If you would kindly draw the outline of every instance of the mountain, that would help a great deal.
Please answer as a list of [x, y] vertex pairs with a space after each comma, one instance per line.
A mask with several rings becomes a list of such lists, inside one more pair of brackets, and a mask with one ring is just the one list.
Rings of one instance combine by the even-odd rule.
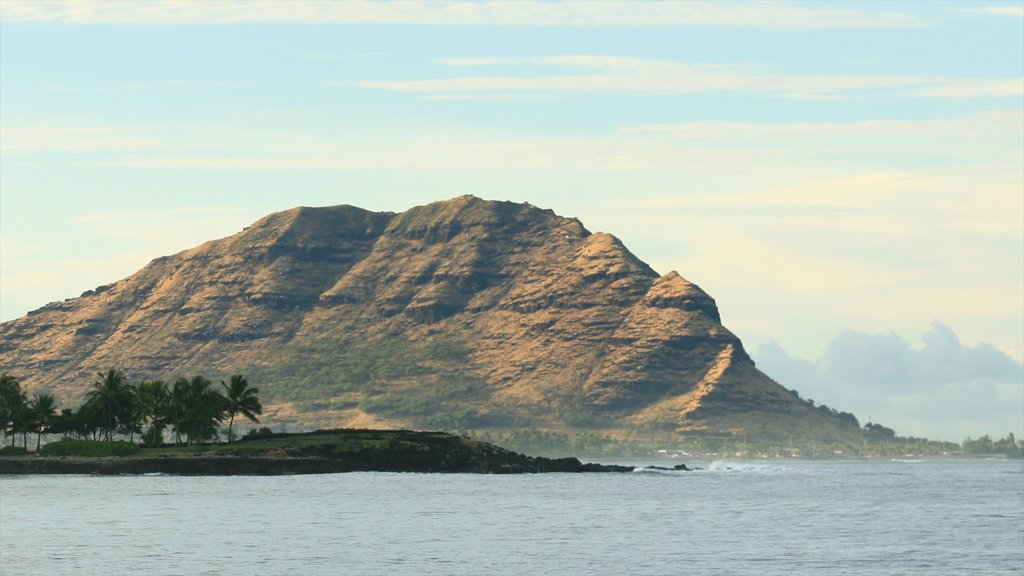
[[240, 372], [259, 388], [269, 423], [296, 423], [322, 427], [361, 426], [582, 429], [637, 436], [679, 433], [739, 434], [767, 438], [846, 438], [861, 432], [851, 420], [816, 408], [759, 372], [735, 335], [722, 325], [715, 299], [674, 271], [660, 276], [609, 233], [590, 233], [579, 221], [525, 204], [489, 201], [466, 196], [397, 213], [373, 212], [350, 206], [296, 208], [267, 216], [237, 234], [155, 260], [130, 277], [51, 304], [0, 326], [0, 367], [18, 377], [29, 390], [50, 389], [67, 405], [78, 401], [101, 370], [117, 366], [132, 380], [201, 375], [219, 379]]

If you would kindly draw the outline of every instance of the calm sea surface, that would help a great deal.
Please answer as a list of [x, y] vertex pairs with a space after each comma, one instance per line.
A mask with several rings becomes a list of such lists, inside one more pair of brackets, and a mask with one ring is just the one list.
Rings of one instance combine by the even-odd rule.
[[560, 576], [606, 574], [677, 575], [1024, 575], [1024, 461], [930, 461], [920, 462], [808, 461], [736, 462], [689, 462], [707, 468], [693, 473], [559, 474], [505, 476], [362, 473], [283, 477], [63, 476], [0, 476], [0, 573], [7, 575], [324, 575], [347, 574], [473, 575], [556, 574]]

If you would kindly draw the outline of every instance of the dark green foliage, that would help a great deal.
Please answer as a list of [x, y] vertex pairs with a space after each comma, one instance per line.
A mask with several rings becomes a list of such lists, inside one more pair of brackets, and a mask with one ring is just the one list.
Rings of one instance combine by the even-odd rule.
[[882, 439], [895, 439], [896, 435], [895, 431], [880, 424], [870, 422], [863, 427], [875, 436]]
[[3, 372], [0, 382], [0, 427], [14, 441], [15, 434], [23, 434], [22, 448], [28, 449], [28, 433], [37, 434], [36, 450], [45, 453], [41, 447], [43, 435], [58, 435], [63, 439], [101, 439], [111, 442], [115, 436], [127, 437], [130, 445], [136, 434], [141, 434], [143, 444], [153, 446], [162, 445], [165, 428], [171, 426], [179, 443], [183, 436], [189, 444], [217, 439], [220, 423], [229, 419], [229, 437], [234, 416], [240, 414], [254, 421], [263, 410], [255, 388], [250, 387], [245, 377], [240, 375], [232, 376], [229, 384], [222, 381], [222, 386], [229, 396], [223, 396], [205, 377], [181, 378], [170, 387], [162, 381], [144, 381], [134, 385], [128, 384], [123, 373], [115, 369], [101, 373], [78, 410], [64, 408], [57, 414], [57, 404], [53, 395], [45, 393], [35, 394], [29, 402], [15, 378]]
[[44, 433], [50, 430], [52, 419], [56, 412], [56, 401], [52, 394], [42, 393], [44, 394], [35, 394], [28, 407], [33, 430], [37, 435], [37, 441], [36, 450], [39, 450], [42, 437]]
[[210, 440], [216, 437], [218, 425], [224, 420], [228, 406], [227, 400], [216, 390], [211, 388], [212, 382], [201, 376], [194, 376], [187, 384], [183, 398], [184, 404], [181, 416], [175, 426], [177, 432], [186, 434], [189, 444]]
[[133, 389], [127, 384], [124, 374], [112, 368], [106, 374], [100, 373], [99, 378], [93, 385], [93, 390], [86, 394], [86, 404], [90, 406], [90, 410], [97, 419], [99, 426], [104, 432], [105, 439], [111, 440], [113, 435], [120, 430], [126, 431], [134, 427], [135, 397]]
[[267, 427], [261, 427], [257, 429], [252, 429], [244, 435], [243, 440], [251, 440], [255, 439], [268, 438], [274, 435], [273, 431]]
[[142, 436], [144, 445], [157, 445], [161, 443], [169, 414], [169, 404], [170, 392], [166, 383], [159, 380], [154, 381], [142, 381], [135, 386], [135, 393], [137, 400], [137, 415], [140, 425], [149, 424]]
[[977, 439], [967, 438], [962, 444], [963, 449], [967, 454], [980, 455], [1002, 455], [1011, 458], [1020, 458], [1024, 457], [1024, 439], [1018, 441], [1013, 433], [1009, 433], [1006, 437], [998, 440], [994, 440], [988, 435], [984, 435]]
[[138, 454], [141, 450], [139, 446], [128, 442], [118, 441], [103, 441], [68, 439], [63, 440], [45, 445], [40, 449], [39, 454], [46, 456], [78, 456], [95, 457], [118, 456], [129, 456]]
[[4, 434], [10, 437], [13, 446], [15, 435], [20, 432], [26, 434], [30, 421], [27, 397], [21, 389], [20, 382], [13, 376], [5, 372], [0, 375], [0, 425], [3, 429]]
[[0, 447], [0, 456], [23, 456], [29, 454], [28, 450], [23, 447], [19, 446], [15, 446], [6, 446]]
[[250, 387], [246, 378], [241, 375], [233, 375], [230, 379], [230, 383], [225, 383], [222, 379], [221, 384], [225, 391], [226, 405], [226, 410], [229, 417], [228, 442], [233, 441], [233, 432], [232, 428], [234, 417], [239, 414], [256, 423], [260, 422], [256, 416], [262, 414], [262, 405], [257, 397], [258, 389]]

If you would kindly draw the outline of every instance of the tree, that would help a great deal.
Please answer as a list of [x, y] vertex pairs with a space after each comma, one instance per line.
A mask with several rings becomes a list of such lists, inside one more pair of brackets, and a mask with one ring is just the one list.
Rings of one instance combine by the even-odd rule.
[[50, 431], [55, 434], [60, 434], [62, 439], [73, 435], [78, 436], [80, 432], [79, 414], [68, 408], [62, 408], [59, 414], [54, 415], [51, 419]]
[[133, 396], [131, 388], [125, 383], [124, 373], [112, 368], [104, 375], [101, 371], [98, 375], [99, 379], [93, 385], [93, 389], [86, 394], [86, 404], [90, 405], [95, 410], [105, 432], [105, 439], [109, 441], [119, 424], [126, 424], [130, 418], [130, 414], [133, 407]]
[[22, 426], [22, 421], [25, 416], [27, 401], [25, 394], [21, 389], [19, 381], [13, 376], [4, 371], [0, 376], [0, 424], [3, 428], [3, 432], [11, 437], [11, 445], [13, 445], [15, 436]]
[[[216, 390], [211, 388], [212, 382], [201, 376], [196, 376], [187, 382], [185, 389], [186, 393], [183, 412], [176, 428], [186, 433], [188, 444], [214, 438], [217, 433], [217, 425], [224, 420], [227, 409], [227, 400]], [[171, 395], [178, 387], [177, 381]]]
[[175, 433], [175, 445], [181, 444], [181, 435], [184, 431], [182, 422], [188, 406], [189, 392], [189, 381], [184, 378], [178, 378], [169, 390], [168, 407], [168, 417]]
[[135, 393], [140, 424], [149, 424], [143, 435], [143, 444], [156, 445], [161, 444], [163, 437], [163, 432], [168, 416], [170, 404], [170, 392], [166, 383], [159, 380], [153, 381], [142, 381], [135, 388]]
[[228, 442], [233, 440], [233, 420], [236, 415], [240, 414], [256, 423], [260, 422], [256, 416], [262, 414], [262, 406], [257, 397], [258, 389], [250, 387], [244, 375], [233, 375], [227, 384], [222, 379], [221, 384], [225, 391], [225, 397], [227, 401], [227, 414], [229, 415]]
[[30, 416], [34, 431], [37, 435], [37, 442], [36, 451], [38, 451], [41, 445], [41, 438], [44, 432], [49, 431], [52, 419], [56, 412], [56, 402], [54, 396], [48, 393], [35, 394], [29, 405]]

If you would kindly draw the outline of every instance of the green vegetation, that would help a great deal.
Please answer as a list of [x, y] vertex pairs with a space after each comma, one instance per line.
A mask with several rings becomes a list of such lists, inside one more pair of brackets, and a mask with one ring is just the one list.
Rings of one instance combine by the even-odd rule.
[[397, 441], [389, 435], [371, 431], [355, 431], [347, 430], [343, 435], [334, 431], [323, 431], [319, 433], [272, 433], [264, 431], [249, 434], [232, 443], [186, 445], [142, 448], [146, 456], [186, 456], [195, 455], [250, 456], [270, 454], [284, 456], [313, 456], [328, 457], [332, 455], [385, 448], [393, 444]]
[[[22, 449], [27, 451], [29, 433], [36, 434], [36, 450], [43, 454], [57, 455], [46, 451], [52, 446], [63, 446], [51, 450], [67, 450], [77, 454], [84, 450], [88, 455], [119, 455], [114, 438], [127, 438], [127, 446], [134, 446], [135, 436], [139, 434], [144, 445], [159, 445], [163, 443], [165, 429], [169, 426], [173, 432], [176, 445], [206, 442], [219, 438], [221, 423], [228, 422], [227, 437], [230, 442], [234, 436], [233, 424], [236, 416], [240, 415], [258, 423], [257, 415], [262, 414], [262, 406], [257, 396], [259, 390], [251, 387], [243, 375], [233, 375], [228, 382], [220, 381], [224, 395], [204, 377], [180, 378], [171, 386], [162, 381], [144, 381], [131, 385], [120, 370], [111, 369], [100, 374], [78, 410], [63, 408], [58, 415], [56, 401], [52, 394], [41, 393], [28, 400], [17, 379], [6, 373], [0, 374], [0, 426], [13, 446], [18, 434], [22, 436]], [[58, 436], [63, 442], [42, 447], [43, 436]], [[88, 448], [100, 440], [108, 447], [101, 449]], [[66, 441], [91, 442], [84, 444], [65, 444]]]
[[226, 411], [229, 416], [229, 423], [227, 436], [229, 444], [233, 439], [233, 424], [235, 416], [240, 414], [252, 421], [258, 423], [257, 415], [262, 414], [262, 406], [257, 397], [258, 390], [250, 387], [245, 377], [241, 375], [235, 375], [230, 378], [230, 384], [225, 384], [223, 380], [221, 384], [225, 391], [225, 397], [227, 401]]
[[111, 441], [83, 440], [66, 438], [56, 442], [50, 443], [41, 448], [38, 453], [45, 456], [80, 456], [95, 457], [118, 456], [129, 456], [137, 454], [142, 450], [137, 444], [121, 441]]
[[24, 456], [29, 454], [28, 450], [22, 447], [18, 446], [5, 446], [0, 449], [0, 456]]
[[965, 453], [978, 456], [987, 456], [998, 455], [1010, 458], [1020, 458], [1024, 457], [1024, 439], [1018, 440], [1013, 433], [1009, 433], [1005, 438], [994, 440], [988, 435], [984, 435], [977, 439], [967, 438], [962, 444], [962, 448]]
[[694, 434], [682, 436], [667, 436], [661, 439], [626, 440], [608, 437], [592, 432], [567, 432], [531, 429], [509, 431], [500, 433], [463, 431], [462, 434], [518, 452], [538, 456], [573, 456], [591, 459], [680, 457], [693, 458], [799, 458], [812, 459], [1000, 456], [1020, 459], [1024, 453], [1024, 441], [1017, 440], [1012, 433], [999, 441], [985, 436], [976, 440], [966, 439], [962, 445], [911, 437], [898, 437], [888, 428], [875, 424], [869, 424], [864, 426], [868, 433], [863, 442], [770, 442], [725, 435]]
[[[180, 378], [171, 385], [159, 380], [129, 384], [120, 370], [112, 369], [100, 374], [78, 409], [59, 409], [52, 394], [38, 393], [29, 398], [13, 375], [0, 373], [0, 429], [10, 442], [0, 450], [0, 457], [29, 454], [29, 435], [36, 435], [35, 449], [41, 454], [104, 456], [133, 454], [137, 434], [146, 452], [155, 455], [183, 455], [201, 453], [248, 454], [271, 449], [294, 450], [297, 445], [309, 446], [309, 439], [296, 440], [260, 427], [239, 440], [233, 423], [238, 416], [257, 423], [262, 410], [257, 389], [250, 386], [245, 376], [233, 375], [218, 388], [204, 377]], [[360, 391], [360, 400], [312, 400], [324, 408], [357, 406], [370, 413], [416, 419], [425, 427], [451, 430], [522, 453], [562, 457], [568, 455], [593, 458], [652, 457], [673, 454], [689, 457], [785, 457], [818, 458], [942, 456], [1024, 457], [1024, 441], [1011, 433], [998, 440], [987, 435], [958, 444], [897, 435], [893, 429], [871, 422], [863, 426], [863, 442], [767, 442], [722, 435], [667, 436], [663, 439], [621, 440], [588, 431], [566, 432], [534, 429], [471, 433], [464, 430], [495, 423], [485, 420], [475, 409], [460, 407], [458, 399], [472, 399], [477, 388], [473, 382], [428, 365], [429, 354], [458, 355], [464, 348], [456, 343], [435, 341], [387, 367], [386, 356], [397, 351], [383, 346], [358, 364], [369, 378], [408, 374], [411, 379], [385, 393], [370, 395], [367, 384], [349, 387]], [[328, 452], [379, 446], [350, 434], [343, 439], [320, 442]], [[855, 417], [805, 400], [821, 412], [846, 419], [852, 427], [859, 427]], [[43, 445], [44, 437], [58, 438], [62, 441]], [[173, 447], [163, 444], [168, 431], [173, 439]], [[224, 438], [228, 444], [209, 443]]]
[[467, 408], [483, 399], [478, 392], [485, 388], [480, 378], [452, 369], [463, 364], [468, 352], [466, 344], [457, 338], [444, 334], [413, 342], [390, 338], [382, 338], [363, 341], [317, 338], [293, 342], [280, 352], [285, 360], [270, 367], [252, 366], [250, 373], [262, 380], [276, 382], [266, 397], [275, 402], [293, 402], [300, 411], [360, 409], [374, 415], [411, 421], [420, 428], [467, 428], [487, 425], [476, 410]]

